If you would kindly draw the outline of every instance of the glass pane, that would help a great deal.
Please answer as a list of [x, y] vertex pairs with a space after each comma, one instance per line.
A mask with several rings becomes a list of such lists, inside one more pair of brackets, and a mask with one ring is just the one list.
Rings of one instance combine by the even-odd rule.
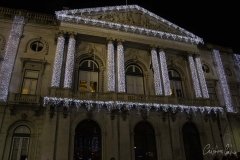
[[34, 79], [31, 80], [30, 93], [28, 94], [35, 94], [36, 92], [37, 84], [37, 80], [32, 80]]
[[14, 137], [13, 140], [12, 145], [11, 160], [18, 160], [18, 153], [20, 141], [20, 137]]
[[126, 76], [127, 84], [127, 93], [131, 93], [129, 94], [134, 93], [134, 76]]
[[38, 78], [39, 72], [39, 71], [26, 70], [25, 73], [25, 77], [32, 78]]
[[85, 92], [87, 92], [88, 91], [87, 86], [87, 81], [82, 81], [84, 80], [80, 81], [79, 87], [80, 91]]
[[82, 71], [80, 71], [79, 76], [79, 81], [80, 79], [79, 86], [80, 91], [85, 92], [97, 92], [98, 90], [98, 72]]
[[30, 138], [26, 137], [22, 139], [22, 143], [21, 154], [21, 159], [25, 160], [26, 159], [28, 154], [28, 149], [29, 139]]
[[90, 84], [91, 93], [92, 92], [96, 92], [97, 90], [97, 82], [95, 82], [91, 81]]
[[31, 79], [24, 79], [23, 85], [22, 88], [22, 94], [29, 94], [30, 92]]
[[14, 134], [18, 133], [22, 134], [20, 133], [25, 134], [30, 134], [30, 131], [28, 127], [24, 126], [20, 126], [16, 128], [14, 132]]
[[135, 87], [136, 92], [134, 93], [139, 94], [144, 94], [144, 90], [143, 81], [143, 77], [135, 77], [136, 81], [136, 86], [135, 84], [136, 88]]

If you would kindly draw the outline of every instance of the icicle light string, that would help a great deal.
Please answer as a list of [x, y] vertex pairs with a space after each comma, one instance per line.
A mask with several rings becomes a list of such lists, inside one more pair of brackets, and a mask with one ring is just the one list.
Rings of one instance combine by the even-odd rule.
[[173, 112], [177, 112], [177, 111], [190, 113], [192, 110], [192, 112], [196, 112], [200, 111], [202, 113], [206, 113], [210, 114], [212, 112], [216, 113], [219, 112], [224, 113], [224, 111], [222, 107], [202, 106], [192, 106], [177, 104], [178, 105], [172, 104], [167, 104], [147, 103], [128, 102], [120, 101], [101, 101], [85, 100], [81, 100], [64, 98], [48, 97], [44, 97], [44, 106], [51, 105], [58, 106], [71, 107], [71, 106], [79, 108], [86, 106], [87, 110], [91, 110], [95, 105], [98, 111], [106, 109], [109, 111], [116, 109], [121, 110], [122, 106], [129, 110], [140, 109], [147, 109], [147, 111], [153, 110], [157, 111], [161, 111], [162, 109], [165, 113], [166, 112], [170, 110]]
[[107, 49], [108, 47], [107, 54], [107, 85], [108, 91], [113, 91], [114, 93], [115, 89], [115, 70], [114, 66], [115, 68], [114, 57], [114, 45], [112, 41], [109, 41], [108, 44]]
[[125, 72], [124, 57], [124, 50], [123, 46], [121, 42], [118, 42], [117, 49], [117, 66], [118, 82], [118, 92], [125, 92]]

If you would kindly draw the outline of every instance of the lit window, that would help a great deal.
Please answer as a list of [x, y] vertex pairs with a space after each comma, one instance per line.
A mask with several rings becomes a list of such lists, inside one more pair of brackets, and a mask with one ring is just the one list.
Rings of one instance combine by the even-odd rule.
[[27, 70], [25, 70], [24, 79], [23, 77], [22, 92], [20, 93], [25, 94], [29, 94], [34, 95], [36, 94], [37, 86], [38, 79], [39, 75], [39, 71]]
[[16, 128], [13, 135], [11, 149], [10, 156], [10, 160], [27, 160], [28, 158], [29, 147], [30, 135], [30, 131], [28, 127], [24, 126], [20, 126]]
[[182, 84], [182, 80], [180, 75], [177, 71], [173, 70], [169, 70], [168, 72], [170, 81], [171, 91], [171, 95], [178, 97], [184, 97]]
[[141, 69], [141, 68], [136, 65], [129, 65], [126, 70], [126, 79], [127, 93], [134, 94], [144, 94], [144, 88], [143, 73]]
[[97, 92], [98, 90], [98, 77], [99, 69], [97, 63], [92, 60], [85, 60], [80, 63], [79, 74], [79, 84], [78, 89], [82, 92]]
[[30, 46], [30, 47], [33, 51], [38, 52], [42, 51], [44, 47], [44, 44], [40, 41], [35, 41], [31, 43]]

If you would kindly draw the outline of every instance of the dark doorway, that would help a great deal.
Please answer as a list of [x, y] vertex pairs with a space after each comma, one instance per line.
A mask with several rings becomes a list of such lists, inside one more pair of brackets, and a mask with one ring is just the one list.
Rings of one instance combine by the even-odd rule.
[[156, 144], [155, 139], [155, 133], [153, 128], [149, 123], [144, 121], [145, 122], [141, 122], [136, 125], [134, 131], [134, 142], [135, 156], [135, 160], [157, 160]]
[[186, 160], [203, 160], [203, 157], [201, 145], [199, 134], [199, 133], [196, 127], [193, 123], [187, 122], [189, 123], [184, 124], [183, 128], [182, 129], [184, 145]]
[[101, 130], [99, 126], [95, 121], [89, 120], [85, 120], [81, 122], [80, 122], [76, 128], [75, 130], [74, 149], [74, 160], [101, 160]]

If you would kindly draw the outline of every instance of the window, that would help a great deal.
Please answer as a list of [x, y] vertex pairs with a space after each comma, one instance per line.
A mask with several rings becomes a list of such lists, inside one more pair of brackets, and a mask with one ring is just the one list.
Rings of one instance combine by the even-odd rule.
[[135, 160], [157, 160], [156, 144], [155, 139], [155, 133], [153, 127], [147, 122], [140, 122], [135, 126], [134, 133], [134, 144], [135, 156]]
[[39, 75], [39, 71], [29, 70], [25, 70], [23, 81], [21, 94], [22, 93], [23, 94], [29, 94], [34, 95], [36, 94], [37, 86], [38, 79]]
[[126, 70], [126, 79], [127, 93], [134, 94], [144, 94], [144, 86], [143, 73], [141, 68], [136, 65], [129, 65]]
[[9, 159], [12, 160], [27, 160], [28, 158], [29, 147], [30, 137], [30, 131], [28, 127], [26, 126], [20, 126], [16, 128], [13, 135], [11, 148], [10, 157]]
[[184, 145], [186, 160], [203, 160], [203, 157], [201, 144], [199, 135], [198, 131], [196, 127], [193, 123], [187, 122], [189, 123], [184, 124], [183, 129], [182, 127], [183, 137]]
[[78, 76], [79, 81], [78, 86], [78, 90], [80, 90], [82, 92], [97, 92], [98, 90], [98, 84], [99, 68], [96, 62], [92, 60], [85, 60], [80, 63], [79, 74], [79, 78]]
[[232, 72], [230, 68], [226, 67], [224, 68], [225, 70], [225, 74], [230, 77], [231, 75], [232, 77]]
[[74, 147], [74, 160], [101, 160], [101, 145], [102, 147], [101, 140], [101, 130], [98, 124], [95, 122], [91, 120], [85, 120], [81, 122], [80, 122], [76, 128], [75, 130]]
[[230, 91], [233, 105], [234, 105], [235, 108], [236, 106], [236, 110], [239, 110], [240, 108], [240, 89], [238, 85], [236, 84], [229, 84]]
[[171, 91], [171, 95], [178, 97], [184, 97], [182, 84], [182, 80], [180, 75], [177, 71], [173, 70], [169, 70], [168, 72], [170, 81]]
[[40, 41], [35, 41], [31, 43], [30, 46], [30, 47], [33, 51], [38, 52], [42, 51], [44, 47], [44, 44]]

